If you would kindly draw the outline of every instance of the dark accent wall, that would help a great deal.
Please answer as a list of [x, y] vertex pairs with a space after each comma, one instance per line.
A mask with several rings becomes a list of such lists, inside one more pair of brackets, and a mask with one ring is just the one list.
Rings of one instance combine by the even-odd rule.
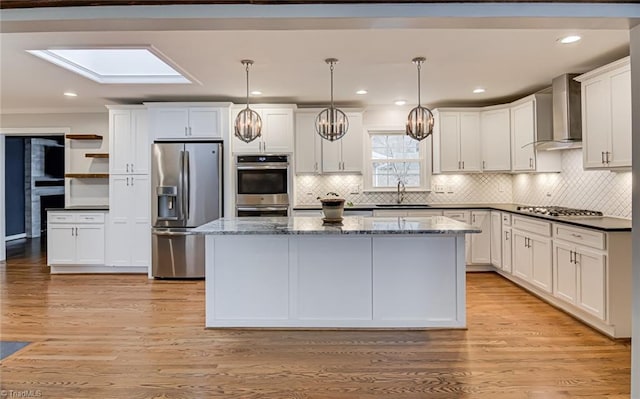
[[5, 137], [5, 196], [6, 236], [25, 233], [25, 139], [20, 137]]

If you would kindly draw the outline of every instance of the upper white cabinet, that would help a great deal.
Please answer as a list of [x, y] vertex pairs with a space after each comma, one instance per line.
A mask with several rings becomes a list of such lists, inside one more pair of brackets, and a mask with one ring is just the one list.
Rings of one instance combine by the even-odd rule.
[[481, 172], [480, 155], [480, 111], [459, 111], [440, 109], [434, 112], [435, 121], [434, 132], [434, 173], [451, 172]]
[[631, 90], [630, 61], [627, 57], [582, 75], [576, 78], [581, 84], [583, 147], [583, 168], [605, 168], [630, 167], [632, 163], [631, 144], [632, 131], [631, 126]]
[[197, 104], [191, 103], [187, 104], [175, 103], [146, 103], [149, 110], [150, 126], [151, 135], [155, 139], [219, 139], [223, 137], [223, 122], [226, 118], [226, 114], [228, 111], [228, 104]]
[[363, 165], [363, 122], [361, 113], [346, 113], [349, 120], [349, 128], [346, 134], [339, 140], [332, 142], [327, 140], [321, 139], [322, 153], [322, 171], [326, 173], [335, 172], [339, 172], [362, 173]]
[[512, 171], [517, 172], [561, 172], [561, 153], [552, 151], [536, 151], [535, 143], [541, 140], [550, 140], [552, 136], [552, 94], [538, 93], [512, 103], [510, 116], [511, 120], [511, 139]]
[[511, 171], [511, 132], [510, 109], [506, 106], [505, 108], [482, 111], [480, 115], [481, 156], [481, 165], [483, 171]]
[[147, 111], [144, 107], [109, 107], [109, 172], [112, 174], [149, 174], [149, 168], [151, 145], [149, 139], [149, 133], [147, 121], [148, 116]]
[[322, 139], [315, 130], [315, 120], [318, 113], [301, 112], [297, 112], [295, 116], [295, 173], [303, 174], [304, 173], [320, 173], [322, 164]]
[[[262, 127], [261, 136], [249, 143], [244, 142], [235, 136], [232, 131], [233, 153], [290, 153], [294, 152], [294, 116], [293, 111], [294, 106], [288, 107], [267, 107], [260, 105], [253, 105], [250, 107], [260, 115], [262, 122]], [[244, 107], [233, 107], [232, 118], [234, 122], [237, 115]]]

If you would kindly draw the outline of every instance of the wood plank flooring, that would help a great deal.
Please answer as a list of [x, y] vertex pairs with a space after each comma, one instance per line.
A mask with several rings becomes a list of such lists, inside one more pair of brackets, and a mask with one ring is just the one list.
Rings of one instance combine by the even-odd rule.
[[49, 275], [43, 258], [35, 250], [16, 251], [6, 264], [0, 264], [1, 340], [32, 341], [31, 345], [4, 360], [0, 367], [1, 390], [38, 392], [42, 398], [353, 398], [534, 398], [628, 398], [630, 393], [630, 343], [612, 341], [491, 272], [468, 274], [468, 331], [312, 331], [204, 330], [204, 285], [202, 281], [151, 281], [141, 275]]

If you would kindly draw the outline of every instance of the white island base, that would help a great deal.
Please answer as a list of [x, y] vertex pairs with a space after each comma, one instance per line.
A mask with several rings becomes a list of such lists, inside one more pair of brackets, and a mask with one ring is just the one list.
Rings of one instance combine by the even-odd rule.
[[229, 235], [210, 233], [206, 238], [206, 327], [317, 328], [464, 328], [466, 324], [465, 305], [465, 257], [464, 232], [453, 234], [401, 234], [291, 235], [287, 234]]

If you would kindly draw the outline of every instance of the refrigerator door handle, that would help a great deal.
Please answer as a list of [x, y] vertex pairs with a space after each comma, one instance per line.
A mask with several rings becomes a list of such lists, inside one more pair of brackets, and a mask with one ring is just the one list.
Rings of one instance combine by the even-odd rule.
[[154, 230], [152, 234], [154, 235], [161, 236], [182, 236], [193, 235], [197, 235], [200, 234], [192, 231], [193, 230], [185, 231], [179, 231], [159, 230]]
[[190, 203], [191, 195], [190, 166], [190, 155], [189, 151], [185, 151], [184, 163], [185, 177], [185, 189], [184, 189], [186, 197], [185, 210], [186, 208], [186, 220], [190, 219]]
[[180, 220], [186, 220], [185, 192], [185, 176], [184, 165], [185, 151], [181, 150], [180, 152], [179, 165], [179, 175], [178, 182], [180, 186], [179, 189], [180, 211]]

